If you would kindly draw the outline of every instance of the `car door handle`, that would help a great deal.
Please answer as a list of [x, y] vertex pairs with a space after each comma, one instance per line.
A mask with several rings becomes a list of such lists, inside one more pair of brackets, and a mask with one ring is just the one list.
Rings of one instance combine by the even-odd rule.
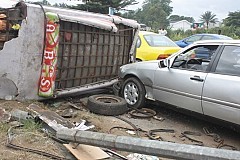
[[189, 78], [192, 80], [203, 82], [205, 80], [199, 77], [201, 76], [194, 76]]

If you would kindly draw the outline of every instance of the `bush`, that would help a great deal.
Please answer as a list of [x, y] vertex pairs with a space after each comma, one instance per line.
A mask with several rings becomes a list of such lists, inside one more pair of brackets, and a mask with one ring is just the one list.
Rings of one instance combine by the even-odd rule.
[[168, 30], [168, 32], [167, 36], [174, 41], [175, 41], [185, 38], [185, 34], [183, 30], [178, 30], [172, 31], [174, 30]]
[[230, 26], [231, 27], [225, 26], [221, 27], [212, 28], [207, 30], [207, 29], [188, 30], [184, 32], [183, 30], [168, 30], [168, 34], [169, 38], [175, 41], [185, 38], [194, 34], [205, 33], [218, 34], [218, 31], [221, 30], [221, 34], [224, 35], [228, 36], [234, 39], [240, 39], [240, 27], [236, 27]]

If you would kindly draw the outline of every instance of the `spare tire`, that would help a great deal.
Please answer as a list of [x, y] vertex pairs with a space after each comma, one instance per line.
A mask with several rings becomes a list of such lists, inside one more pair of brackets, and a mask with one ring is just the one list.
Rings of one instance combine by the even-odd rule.
[[103, 115], [112, 116], [123, 114], [127, 112], [129, 108], [128, 108], [126, 100], [122, 98], [114, 95], [101, 94], [99, 95], [94, 95], [89, 97], [88, 100], [87, 106], [90, 111], [94, 113]]

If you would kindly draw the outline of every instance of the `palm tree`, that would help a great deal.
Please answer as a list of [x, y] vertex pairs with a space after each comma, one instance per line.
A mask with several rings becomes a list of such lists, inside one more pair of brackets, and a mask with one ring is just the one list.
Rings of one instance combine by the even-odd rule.
[[210, 11], [206, 11], [205, 13], [200, 16], [201, 21], [205, 22], [207, 26], [207, 30], [209, 26], [209, 23], [216, 23], [217, 19], [215, 14], [214, 14]]

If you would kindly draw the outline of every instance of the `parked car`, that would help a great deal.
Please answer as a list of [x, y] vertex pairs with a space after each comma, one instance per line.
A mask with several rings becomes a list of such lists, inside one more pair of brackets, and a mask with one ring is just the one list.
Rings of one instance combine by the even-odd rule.
[[191, 44], [196, 41], [203, 40], [219, 40], [217, 39], [226, 40], [232, 40], [232, 38], [224, 35], [212, 34], [196, 34], [194, 35], [193, 35], [178, 41], [175, 41], [175, 42], [179, 47], [183, 47], [182, 48], [187, 46]]
[[142, 31], [146, 31], [147, 30], [147, 26], [144, 24], [139, 24], [140, 26], [140, 30]]
[[167, 57], [181, 49], [172, 41], [172, 40], [165, 36], [160, 35], [152, 32], [140, 31], [139, 36], [137, 42], [136, 56], [136, 60], [139, 61], [154, 60], [167, 58]]
[[[205, 115], [213, 117], [240, 125], [240, 100], [239, 96], [240, 86], [240, 40], [231, 40], [225, 41], [213, 40], [211, 41], [199, 41], [183, 49], [177, 53], [163, 60], [159, 60], [135, 63], [124, 65], [120, 68], [119, 76], [120, 78], [118, 85], [120, 89], [118, 93], [127, 101], [130, 106], [138, 108], [144, 106], [145, 100], [146, 99], [163, 102], [175, 106]], [[209, 50], [209, 53], [208, 59], [196, 57], [195, 49], [196, 50], [202, 48]]]

